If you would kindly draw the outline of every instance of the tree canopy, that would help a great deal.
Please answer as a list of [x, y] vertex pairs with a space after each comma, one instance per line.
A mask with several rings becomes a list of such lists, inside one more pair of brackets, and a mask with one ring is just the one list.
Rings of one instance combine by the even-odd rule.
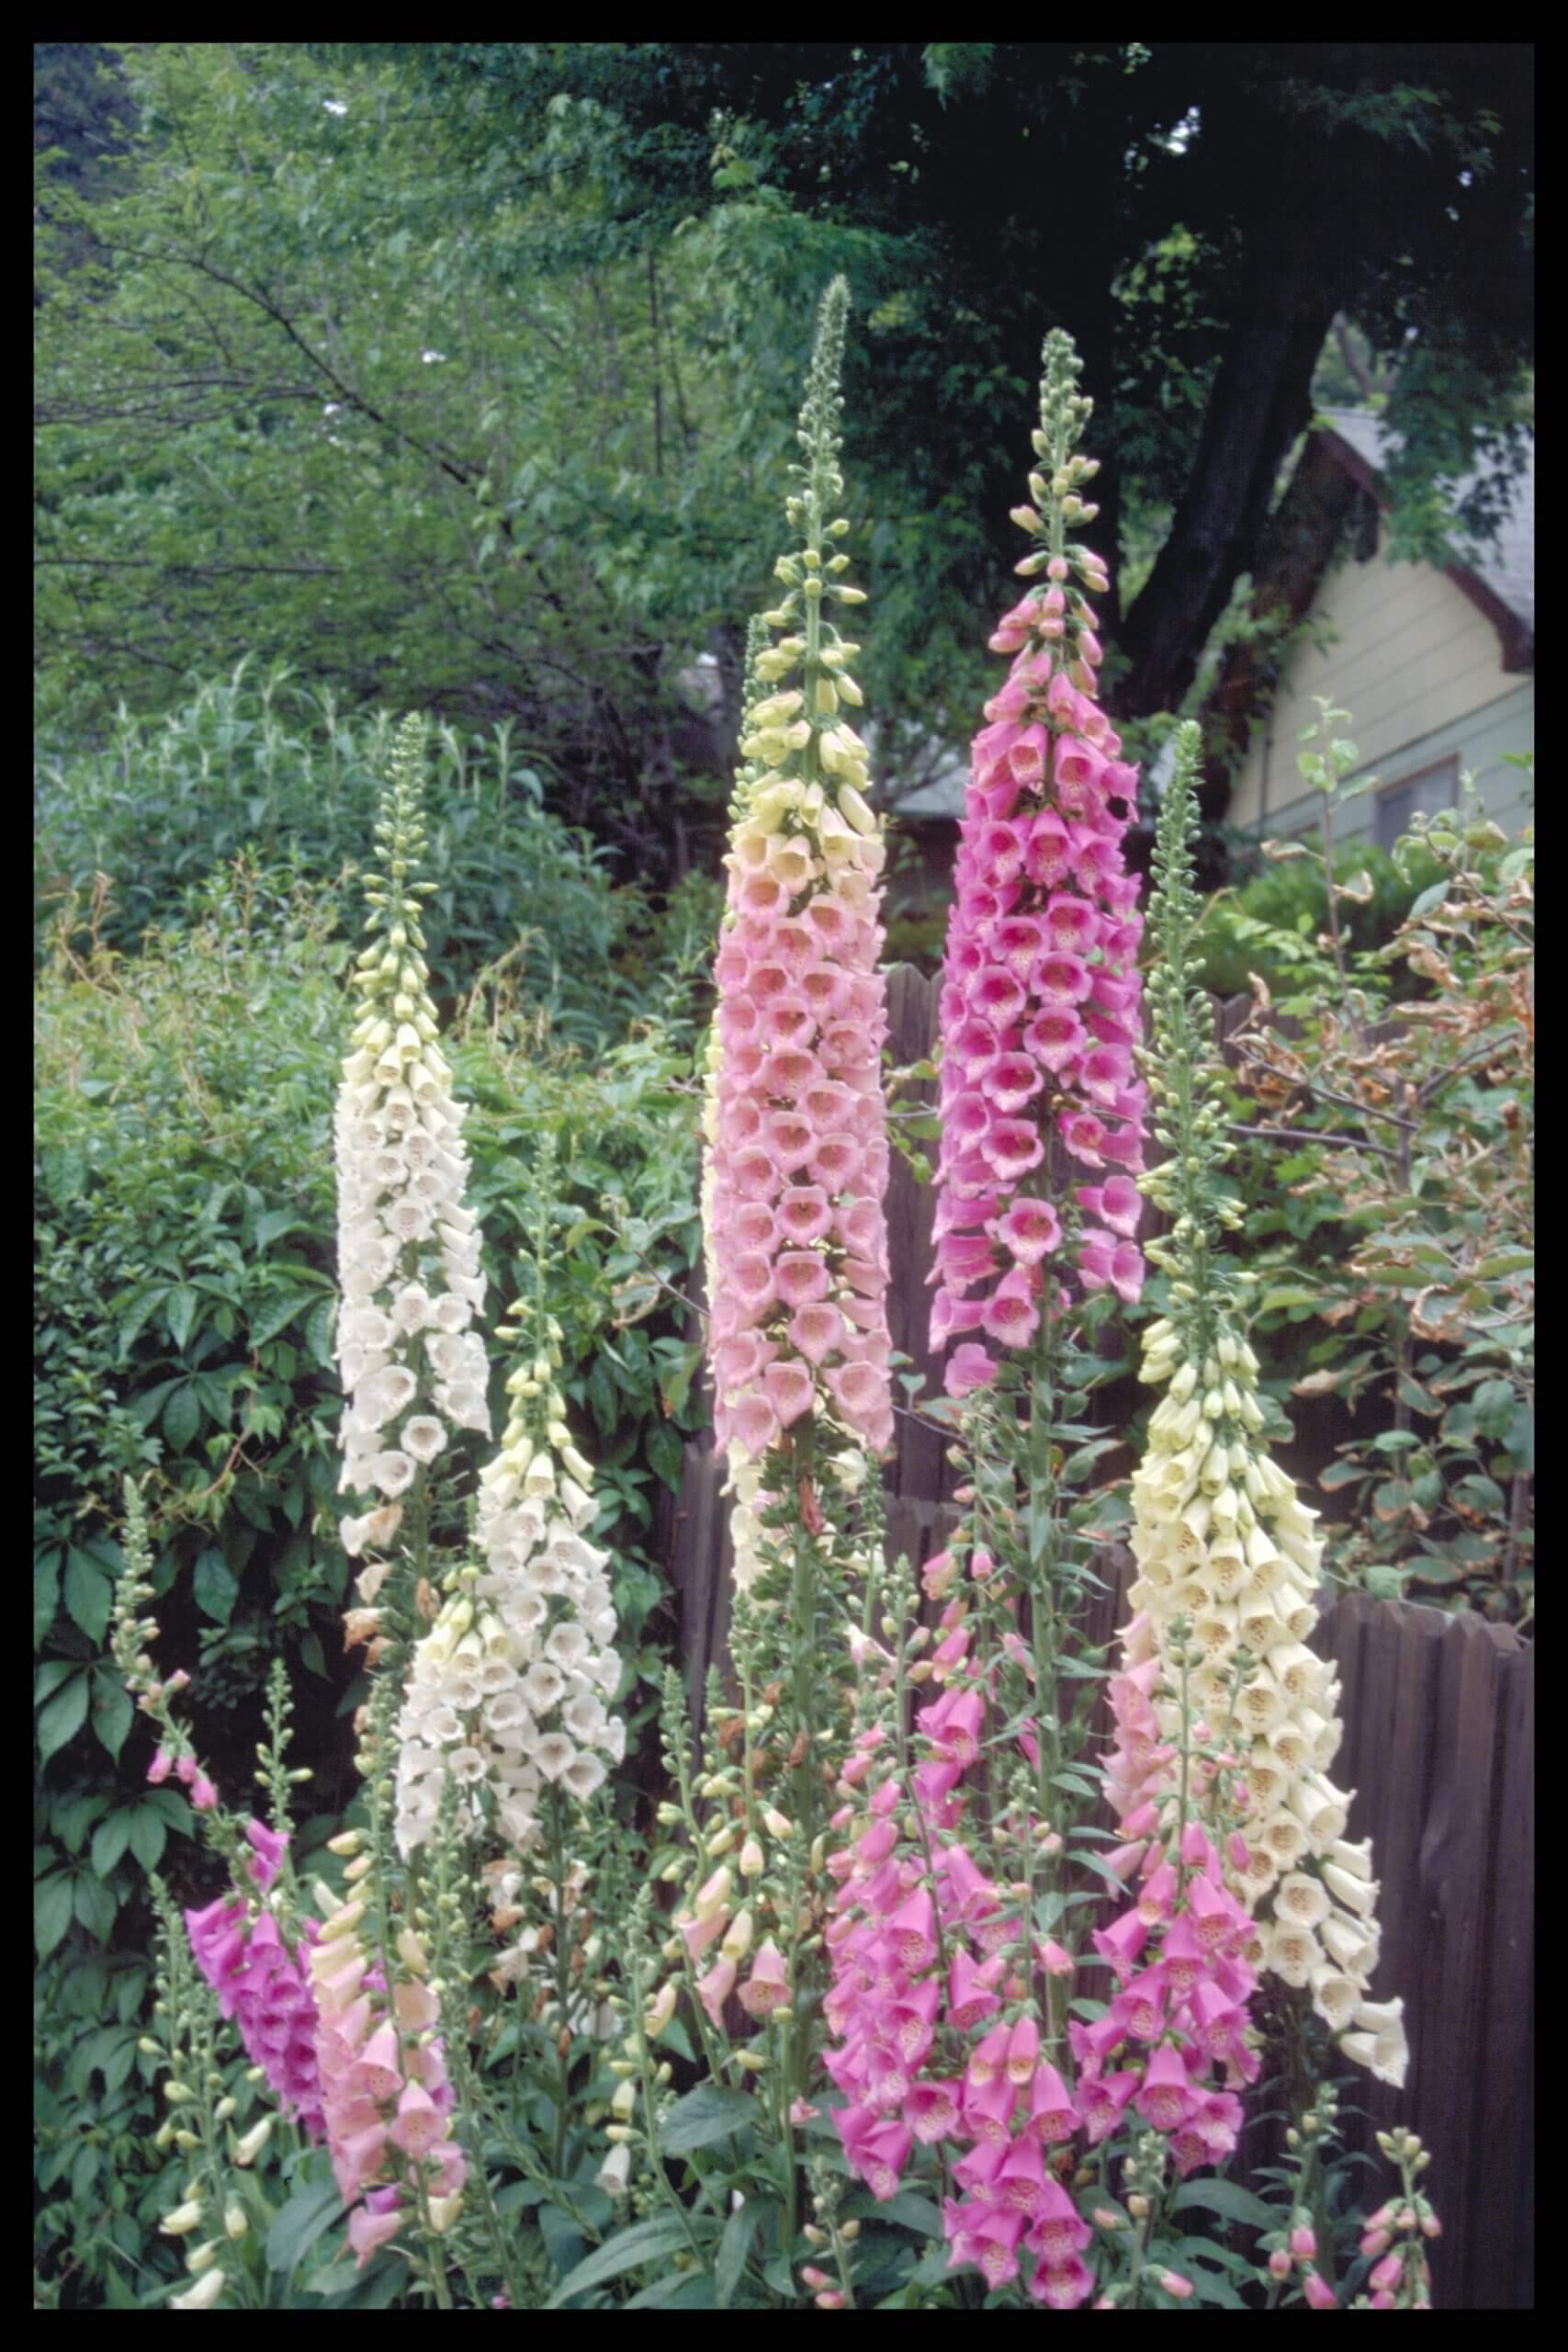
[[744, 623], [767, 582], [773, 472], [787, 442], [804, 322], [826, 276], [843, 268], [854, 291], [844, 461], [875, 616], [865, 680], [897, 774], [969, 732], [984, 674], [984, 623], [1013, 552], [1007, 516], [1044, 330], [1071, 330], [1095, 396], [1101, 541], [1120, 584], [1106, 621], [1112, 702], [1132, 721], [1180, 707], [1255, 557], [1287, 456], [1334, 373], [1383, 371], [1398, 546], [1430, 552], [1452, 519], [1435, 484], [1479, 471], [1464, 521], [1484, 529], [1518, 438], [1530, 345], [1531, 51], [1524, 43], [219, 43], [40, 47], [38, 533], [40, 709], [51, 729], [99, 727], [118, 697], [145, 710], [252, 650], [347, 695], [476, 719], [509, 718], [562, 807], [652, 871], [677, 869], [723, 794]]

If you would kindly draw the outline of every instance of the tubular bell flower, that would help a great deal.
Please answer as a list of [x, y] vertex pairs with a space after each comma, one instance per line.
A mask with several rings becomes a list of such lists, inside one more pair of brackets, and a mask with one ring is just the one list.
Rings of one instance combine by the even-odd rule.
[[848, 665], [859, 650], [829, 616], [864, 599], [845, 579], [847, 521], [833, 513], [844, 485], [838, 465], [839, 375], [848, 298], [842, 279], [825, 295], [798, 437], [805, 456], [785, 510], [801, 545], [774, 567], [784, 592], [778, 606], [753, 623], [740, 768], [731, 815], [727, 904], [715, 970], [719, 1005], [710, 1037], [703, 1202], [717, 1443], [727, 1449], [735, 1492], [736, 1580], [742, 1589], [755, 1578], [765, 1481], [784, 1482], [780, 1455], [822, 1417], [876, 1453], [892, 1444], [890, 1348], [885, 1303], [888, 1267], [883, 1199], [889, 1160], [879, 1058], [886, 1030], [879, 880], [886, 856], [883, 825], [863, 797], [868, 779], [866, 745], [843, 715], [863, 700]]
[[[590, 1797], [626, 1752], [626, 1724], [609, 1710], [622, 1678], [607, 1555], [586, 1539], [595, 1510], [592, 1467], [570, 1442], [560, 1389], [561, 1329], [545, 1305], [550, 1243], [543, 1204], [534, 1246], [535, 1297], [517, 1301], [501, 1338], [516, 1339], [525, 1329], [534, 1351], [508, 1378], [509, 1418], [498, 1453], [480, 1474], [477, 1532], [484, 1566], [459, 1572], [438, 1616], [414, 1649], [398, 1729], [396, 1831], [405, 1860], [430, 1836], [448, 1776], [460, 1785], [457, 1820], [471, 1834], [490, 1818], [502, 1842], [520, 1852], [534, 1841], [542, 1787], [548, 1783], [581, 1800]], [[541, 1204], [553, 1198], [553, 1154], [547, 1147], [538, 1174]]]
[[455, 2100], [435, 2027], [438, 2001], [424, 1980], [429, 1966], [416, 1937], [406, 1928], [399, 1939], [392, 1984], [375, 1967], [358, 1932], [367, 1906], [363, 1882], [354, 1899], [341, 1905], [324, 1884], [317, 1892], [321, 1921], [310, 1954], [310, 1972], [319, 2018], [316, 2040], [325, 2135], [337, 2184], [349, 2211], [348, 2240], [361, 2268], [395, 2233], [412, 2189], [433, 2213], [441, 2200], [451, 2200], [449, 2219], [466, 2179], [467, 2160], [449, 2130]]
[[[1093, 405], [1073, 390], [1079, 363], [1066, 334], [1047, 337], [1031, 506], [1013, 511], [1036, 545], [1016, 569], [1040, 583], [1006, 615], [989, 643], [1013, 658], [1009, 681], [985, 707], [988, 724], [976, 739], [949, 923], [941, 1005], [942, 1153], [940, 1166], [933, 1342], [980, 1330], [1004, 1349], [1025, 1347], [1038, 1325], [1039, 1267], [1065, 1243], [1057, 1213], [1029, 1186], [1053, 1126], [1069, 1153], [1090, 1169], [1141, 1167], [1144, 1091], [1132, 1075], [1139, 1026], [1137, 879], [1124, 871], [1121, 842], [1136, 804], [1137, 775], [1095, 698], [1100, 649], [1087, 593], [1103, 594], [1109, 582], [1100, 557], [1066, 540], [1098, 511], [1077, 494], [1099, 468], [1071, 452]], [[1112, 1286], [1129, 1303], [1140, 1295], [1144, 1263], [1132, 1239], [1140, 1204], [1126, 1179], [1112, 1177], [1100, 1194], [1077, 1196], [1092, 1220], [1073, 1240], [1073, 1262], [1083, 1289]], [[974, 1342], [950, 1370], [949, 1390], [961, 1395], [976, 1385]]]
[[[1262, 1447], [1258, 1359], [1237, 1326], [1235, 1277], [1226, 1275], [1214, 1245], [1240, 1216], [1213, 1183], [1227, 1157], [1208, 1001], [1190, 981], [1190, 938], [1199, 908], [1191, 878], [1197, 728], [1178, 730], [1174, 773], [1159, 811], [1153, 920], [1164, 952], [1149, 980], [1155, 1037], [1146, 1062], [1151, 1088], [1174, 1136], [1172, 1158], [1142, 1179], [1142, 1190], [1170, 1220], [1170, 1238], [1149, 1244], [1149, 1257], [1171, 1276], [1171, 1312], [1145, 1329], [1142, 1380], [1167, 1390], [1150, 1419], [1147, 1453], [1134, 1477], [1134, 1554], [1141, 1572], [1129, 1595], [1142, 1655], [1158, 1659], [1152, 1730], [1167, 1738], [1176, 1716], [1177, 1654], [1201, 1661], [1185, 1668], [1191, 1701], [1234, 1752], [1247, 1805], [1242, 1842], [1226, 1875], [1257, 1923], [1247, 1954], [1252, 1964], [1308, 1993], [1347, 2056], [1398, 2086], [1407, 2065], [1400, 2002], [1374, 2006], [1367, 1997], [1379, 1948], [1370, 1846], [1344, 1839], [1351, 1798], [1325, 1777], [1341, 1740], [1338, 1678], [1304, 1643], [1315, 1622], [1322, 1543], [1292, 1480]], [[1131, 1838], [1136, 1817], [1122, 1802], [1123, 1825]]]
[[263, 2069], [286, 2114], [297, 2115], [303, 2129], [315, 2140], [325, 2132], [317, 2063], [317, 2015], [307, 1972], [314, 1922], [306, 1921], [299, 1952], [289, 1951], [274, 1917], [264, 1909], [257, 1917], [240, 1896], [223, 1895], [203, 1908], [187, 1908], [184, 1916], [193, 1958], [217, 1996], [221, 2015], [234, 2020], [249, 2058]]
[[485, 1298], [477, 1230], [463, 1203], [468, 1161], [461, 1138], [464, 1110], [452, 1099], [451, 1070], [438, 1046], [418, 902], [435, 885], [414, 878], [423, 834], [421, 808], [423, 721], [411, 716], [398, 731], [377, 831], [379, 867], [367, 897], [372, 941], [359, 956], [354, 979], [364, 999], [337, 1100], [336, 1129], [341, 1302], [335, 1346], [348, 1403], [339, 1436], [344, 1457], [339, 1489], [376, 1498], [367, 1510], [343, 1521], [344, 1547], [355, 1555], [391, 1544], [403, 1514], [402, 1497], [446, 1443], [449, 1425], [490, 1432], [484, 1347], [468, 1327]]

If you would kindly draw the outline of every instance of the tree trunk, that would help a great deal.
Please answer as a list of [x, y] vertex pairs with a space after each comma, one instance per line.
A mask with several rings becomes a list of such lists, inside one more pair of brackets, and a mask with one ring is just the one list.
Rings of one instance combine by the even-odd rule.
[[1291, 288], [1275, 284], [1267, 311], [1237, 326], [1216, 376], [1192, 472], [1168, 537], [1122, 628], [1121, 648], [1131, 662], [1115, 701], [1121, 715], [1134, 717], [1179, 708], [1195, 678], [1202, 649], [1239, 576], [1253, 565], [1280, 463], [1311, 415], [1311, 379], [1337, 306], [1315, 283], [1298, 306], [1290, 301]]
[[[1300, 622], [1312, 604], [1349, 516], [1365, 495], [1351, 474], [1331, 456], [1321, 435], [1308, 439], [1279, 506], [1263, 526], [1253, 569], [1253, 619], [1270, 618], [1283, 630]], [[1235, 771], [1247, 751], [1254, 720], [1265, 710], [1277, 686], [1281, 651], [1279, 636], [1237, 640], [1224, 653], [1218, 683], [1205, 703], [1202, 798], [1205, 814], [1223, 815]]]

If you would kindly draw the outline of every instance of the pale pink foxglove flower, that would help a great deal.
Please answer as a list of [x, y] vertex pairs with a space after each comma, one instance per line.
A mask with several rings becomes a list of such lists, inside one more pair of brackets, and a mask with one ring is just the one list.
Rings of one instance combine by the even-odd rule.
[[[883, 1201], [889, 1163], [880, 1061], [887, 1029], [880, 915], [885, 830], [867, 802], [867, 746], [845, 716], [863, 699], [849, 666], [858, 650], [840, 625], [863, 594], [842, 577], [838, 373], [847, 296], [840, 280], [825, 298], [800, 434], [806, 458], [788, 508], [802, 547], [777, 566], [784, 593], [755, 633], [728, 849], [727, 901], [714, 972], [719, 999], [709, 1043], [702, 1196], [716, 1438], [730, 1465], [737, 1586], [746, 1589], [761, 1570], [761, 1518], [803, 1432], [822, 1425], [839, 1447], [846, 1435], [873, 1455], [892, 1445], [891, 1348], [886, 1310], [888, 1262]], [[820, 1510], [814, 1491], [800, 1507]]]

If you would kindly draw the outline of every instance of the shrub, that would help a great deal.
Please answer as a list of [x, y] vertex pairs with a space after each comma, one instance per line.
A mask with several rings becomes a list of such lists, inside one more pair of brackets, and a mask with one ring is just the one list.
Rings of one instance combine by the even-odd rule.
[[[1209, 904], [1199, 937], [1201, 984], [1222, 998], [1247, 992], [1251, 974], [1258, 973], [1275, 994], [1285, 994], [1318, 956], [1317, 941], [1327, 922], [1326, 885], [1320, 860], [1303, 857], [1268, 865], [1233, 889], [1218, 893]], [[1389, 943], [1420, 895], [1438, 878], [1442, 868], [1429, 854], [1415, 843], [1400, 861], [1372, 844], [1348, 843], [1335, 853], [1334, 866], [1337, 882], [1357, 885], [1357, 896], [1340, 900], [1340, 917], [1349, 949], [1367, 954]], [[1414, 984], [1406, 975], [1401, 993], [1409, 993]]]
[[[243, 849], [310, 882], [335, 884], [363, 858], [390, 742], [387, 715], [344, 717], [329, 691], [299, 685], [281, 666], [262, 676], [243, 662], [230, 679], [206, 682], [160, 720], [121, 713], [107, 746], [46, 756], [38, 766], [34, 925], [43, 951], [64, 907], [80, 918], [96, 888], [96, 936], [124, 952], [151, 927], [166, 930], [201, 920], [186, 893]], [[615, 887], [604, 852], [547, 810], [541, 776], [516, 756], [506, 723], [487, 739], [440, 729], [430, 807], [428, 939], [437, 991], [449, 1000], [468, 991], [482, 968], [502, 958], [562, 1036], [587, 1044], [611, 1034], [639, 1004], [633, 973], [646, 967], [647, 909], [636, 891]]]
[[[337, 1636], [347, 1565], [336, 1535], [339, 1390], [331, 1353], [335, 1289], [331, 1110], [345, 1023], [336, 894], [241, 857], [187, 900], [183, 922], [128, 957], [100, 940], [52, 959], [39, 989], [36, 1211], [38, 1424], [33, 1607], [41, 1782], [34, 1830], [40, 1998], [47, 2019], [39, 2151], [42, 2246], [96, 2247], [76, 2281], [90, 2301], [137, 2235], [135, 2161], [152, 2104], [134, 2026], [147, 1993], [145, 1871], [155, 1866], [186, 1894], [195, 1855], [185, 1796], [140, 1783], [145, 1757], [119, 1762], [134, 1717], [106, 1651], [123, 1474], [145, 1477], [152, 1515], [160, 1613], [196, 1673], [192, 1694], [209, 1747], [243, 1787], [268, 1661], [281, 1655], [304, 1692], [299, 1759], [315, 1771], [324, 1838], [349, 1792], [355, 1681]], [[679, 1483], [682, 1435], [699, 1411], [679, 1290], [696, 1250], [689, 992], [678, 955], [644, 989], [649, 1015], [592, 1058], [561, 1041], [510, 966], [469, 1000], [452, 1051], [471, 1116], [475, 1184], [502, 1305], [534, 1205], [533, 1161], [545, 1133], [558, 1139], [555, 1221], [563, 1241], [554, 1307], [565, 1333], [564, 1388], [593, 1430], [626, 1645], [645, 1681], [657, 1672], [651, 1624], [664, 1595], [651, 1549], [658, 1493]]]
[[[1424, 883], [1391, 940], [1378, 951], [1357, 951], [1345, 916], [1363, 910], [1360, 883], [1340, 881], [1327, 938], [1304, 943], [1276, 1008], [1263, 1002], [1236, 1037], [1250, 1155], [1240, 1166], [1272, 1369], [1289, 1371], [1296, 1396], [1338, 1400], [1340, 1442], [1321, 1482], [1347, 1515], [1337, 1536], [1337, 1560], [1378, 1591], [1468, 1602], [1496, 1617], [1528, 1617], [1533, 1610], [1534, 1260], [1533, 1130], [1533, 832], [1510, 844], [1496, 826], [1472, 809], [1416, 820], [1416, 831], [1396, 849], [1398, 866]], [[1337, 739], [1303, 758], [1303, 775], [1322, 791], [1327, 832], [1355, 746]], [[1323, 854], [1301, 854], [1322, 882]]]

